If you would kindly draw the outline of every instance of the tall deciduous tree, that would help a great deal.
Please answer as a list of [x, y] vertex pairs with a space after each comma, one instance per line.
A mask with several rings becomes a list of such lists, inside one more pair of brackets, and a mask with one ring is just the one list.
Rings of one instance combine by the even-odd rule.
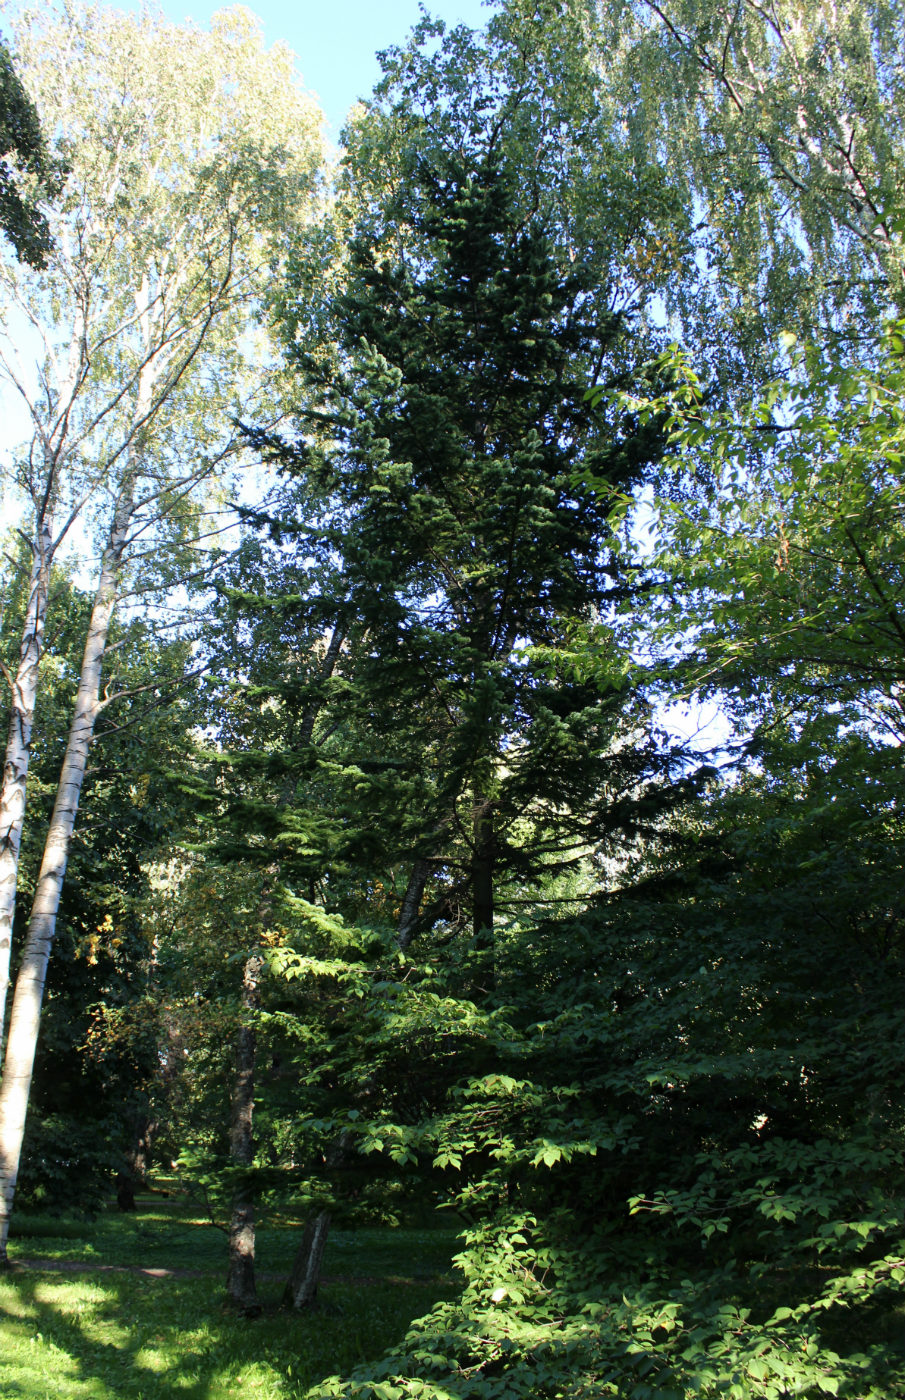
[[[905, 448], [903, 409], [905, 326], [894, 325], [868, 350], [865, 363], [840, 366], [822, 351], [786, 340], [794, 379], [770, 383], [737, 414], [705, 410], [700, 385], [686, 364], [686, 388], [673, 401], [674, 444], [718, 489], [679, 506], [667, 500], [659, 501], [660, 563], [671, 578], [671, 600], [652, 599], [652, 627], [666, 653], [683, 654], [690, 669], [685, 683], [731, 697], [746, 725], [783, 714], [818, 722], [824, 746], [829, 733], [862, 720], [897, 744], [902, 742], [905, 675], [905, 597], [902, 464]], [[677, 646], [678, 621], [684, 622], [684, 643]], [[651, 406], [659, 417], [665, 403]]]
[[[61, 902], [53, 957], [50, 963], [17, 1200], [39, 1198], [56, 1208], [86, 1209], [108, 1195], [111, 1170], [144, 1176], [136, 1154], [147, 1127], [148, 1086], [157, 1064], [155, 1003], [149, 984], [157, 954], [142, 922], [151, 866], [161, 844], [166, 846], [180, 817], [180, 796], [166, 770], [183, 766], [195, 748], [188, 732], [204, 719], [195, 688], [184, 688], [163, 706], [142, 689], [171, 675], [176, 690], [192, 646], [190, 640], [158, 637], [156, 619], [132, 617], [113, 629], [118, 671], [126, 688], [138, 691], [102, 714], [86, 775], [79, 822]], [[91, 597], [75, 586], [61, 563], [54, 572], [29, 779], [29, 819], [23, 832], [21, 889], [33, 890], [64, 748]], [[2, 619], [3, 630], [16, 637], [22, 618], [11, 610]], [[24, 546], [17, 561], [19, 579], [28, 575]], [[3, 578], [14, 605], [17, 598], [16, 578]], [[7, 719], [7, 696], [0, 696], [0, 717]]]
[[[89, 9], [76, 15], [25, 17], [18, 39], [22, 63], [45, 121], [65, 149], [70, 172], [52, 264], [40, 280], [15, 265], [2, 268], [2, 292], [8, 315], [1, 370], [26, 407], [32, 434], [15, 467], [34, 562], [18, 666], [11, 678], [13, 695], [3, 791], [0, 949], [7, 957], [49, 575], [58, 548], [76, 525], [95, 536], [100, 562], [69, 738], [17, 983], [0, 1099], [1, 1250], [14, 1189], [44, 982], [86, 760], [98, 715], [116, 688], [114, 677], [100, 693], [110, 622], [131, 560], [131, 584], [162, 592], [195, 569], [212, 485], [237, 449], [227, 424], [248, 407], [250, 364], [255, 364], [254, 396], [268, 414], [266, 354], [253, 327], [289, 225], [303, 221], [313, 206], [321, 152], [317, 109], [296, 85], [288, 50], [263, 51], [254, 22], [244, 12], [216, 17], [211, 34]], [[13, 313], [30, 328], [27, 335], [14, 334], [9, 319]]]
[[[830, 339], [837, 355], [848, 356], [884, 311], [903, 303], [901, 191], [905, 174], [905, 149], [899, 117], [905, 92], [905, 16], [900, 0], [844, 1], [792, 0], [722, 4], [712, 0], [603, 0], [596, 8], [595, 30], [606, 110], [627, 146], [659, 151], [686, 217], [647, 252], [648, 263], [689, 345], [696, 343], [715, 374], [742, 379], [771, 352], [777, 332], [785, 328]], [[695, 261], [677, 259], [684, 229], [699, 252]]]

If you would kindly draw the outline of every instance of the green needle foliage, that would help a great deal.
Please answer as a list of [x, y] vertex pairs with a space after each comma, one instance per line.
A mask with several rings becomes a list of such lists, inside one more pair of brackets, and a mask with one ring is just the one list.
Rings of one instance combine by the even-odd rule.
[[[436, 913], [472, 922], [476, 935], [493, 925], [493, 885], [508, 873], [529, 884], [579, 860], [615, 791], [631, 788], [655, 762], [645, 743], [648, 716], [624, 679], [624, 659], [613, 652], [607, 692], [568, 673], [571, 633], [638, 588], [636, 573], [618, 563], [614, 545], [627, 498], [642, 483], [662, 444], [656, 424], [594, 411], [583, 396], [587, 384], [638, 385], [647, 381], [646, 342], [620, 302], [621, 286], [604, 261], [601, 226], [591, 226], [579, 189], [562, 187], [562, 162], [592, 178], [599, 132], [589, 116], [569, 127], [548, 49], [528, 55], [504, 26], [492, 27], [486, 45], [464, 29], [448, 36], [425, 20], [406, 51], [392, 55], [375, 104], [347, 136], [346, 199], [337, 216], [336, 238], [343, 240], [341, 289], [309, 260], [288, 288], [284, 318], [300, 395], [299, 442], [276, 447], [283, 465], [320, 499], [316, 538], [335, 559], [343, 611], [362, 640], [354, 661], [353, 727], [345, 757], [364, 772], [359, 798], [381, 835], [384, 861], [426, 865]], [[272, 522], [280, 536], [316, 533], [305, 514]]]
[[[31, 1323], [74, 1394], [258, 1393], [321, 1400], [894, 1400], [905, 1395], [903, 816], [902, 327], [875, 324], [900, 298], [899, 137], [885, 110], [901, 90], [899, 1], [881, 6], [714, 5], [680, 0], [589, 10], [581, 0], [509, 0], [480, 36], [424, 19], [349, 128], [335, 199], [319, 225], [287, 237], [289, 276], [271, 289], [295, 427], [249, 434], [284, 470], [248, 519], [259, 528], [220, 566], [205, 648], [212, 677], [172, 730], [141, 727], [172, 774], [109, 731], [90, 779], [98, 798], [74, 861], [29, 1166], [33, 1200], [68, 1134], [71, 1178], [89, 1175], [60, 1099], [81, 1096], [100, 1159], [116, 1139], [115, 1106], [144, 1099], [157, 1141], [210, 1221], [257, 1209], [262, 1318], [224, 1321], [206, 1281], [178, 1280], [168, 1304], [111, 1339], [107, 1310], [135, 1305], [131, 1279], [53, 1312], [42, 1289], [5, 1291], [19, 1318], [7, 1333], [24, 1395], [34, 1383], [22, 1355]], [[294, 1241], [280, 1225], [329, 1208], [334, 1218], [321, 1316], [277, 1324], [267, 1313], [268, 1272], [288, 1265]], [[58, 1258], [99, 1257], [118, 1235], [121, 1262], [218, 1264], [223, 1244], [99, 1224], [86, 1247], [70, 1225], [40, 1247]], [[657, 704], [696, 692], [716, 698], [740, 730], [706, 770], [656, 733]], [[67, 651], [33, 758], [38, 782], [50, 764], [51, 708], [73, 680]], [[144, 677], [149, 641], [122, 635], [122, 669]], [[410, 1308], [365, 1281], [392, 1272], [408, 1279]], [[328, 1282], [338, 1259], [363, 1276], [357, 1298]], [[440, 1274], [459, 1226], [456, 1294]], [[445, 1208], [450, 1234], [411, 1230]], [[786, 318], [819, 349], [773, 335]]]

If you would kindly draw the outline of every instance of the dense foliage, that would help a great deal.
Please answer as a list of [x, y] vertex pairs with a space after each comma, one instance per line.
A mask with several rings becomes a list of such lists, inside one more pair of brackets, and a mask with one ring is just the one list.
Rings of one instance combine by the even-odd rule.
[[[197, 1207], [229, 1236], [229, 1301], [255, 1317], [255, 1223], [277, 1211], [356, 1229], [445, 1218], [460, 1228], [459, 1284], [386, 1353], [308, 1390], [310, 1400], [672, 1399], [905, 1396], [902, 1040], [905, 1028], [903, 711], [901, 153], [892, 120], [904, 76], [897, 6], [606, 4], [507, 1], [479, 34], [424, 18], [347, 130], [333, 197], [276, 239], [273, 285], [254, 302], [282, 357], [261, 359], [271, 405], [240, 428], [262, 460], [221, 550], [197, 551], [184, 579], [196, 608], [191, 630], [132, 611], [106, 642], [119, 699], [99, 720], [49, 984], [20, 1199], [93, 1208], [115, 1173], [132, 1185], [164, 1157]], [[89, 598], [53, 565], [20, 878], [30, 891], [66, 737]], [[223, 432], [196, 399], [160, 447], [167, 482], [187, 445]], [[5, 657], [28, 622], [30, 559], [14, 556], [6, 571]], [[705, 700], [718, 707], [716, 740], [676, 731], [677, 714]]]
[[[305, 544], [334, 559], [333, 606], [336, 625], [367, 639], [354, 656], [354, 696], [342, 695], [346, 762], [374, 769], [372, 823], [380, 823], [383, 860], [422, 864], [430, 898], [452, 918], [457, 908], [478, 934], [493, 927], [495, 884], [514, 873], [524, 888], [577, 862], [615, 788], [638, 781], [645, 772], [643, 700], [618, 682], [608, 693], [564, 672], [559, 656], [576, 628], [604, 612], [614, 597], [638, 594], [637, 572], [625, 569], [615, 544], [623, 499], [643, 482], [662, 445], [656, 422], [595, 411], [584, 396], [589, 385], [642, 386], [650, 377], [639, 338], [602, 263], [596, 232], [577, 225], [558, 188], [561, 132], [553, 102], [556, 78], [541, 56], [508, 73], [509, 39], [480, 48], [471, 35], [455, 34], [431, 64], [434, 92], [408, 96], [408, 64], [387, 76], [382, 104], [352, 143], [347, 168], [342, 289], [322, 308], [323, 286], [302, 273], [286, 308], [303, 405], [298, 420], [301, 442], [278, 451], [283, 465], [304, 482], [302, 518], [279, 517], [281, 537], [302, 531]], [[374, 164], [392, 161], [398, 182], [374, 189]], [[542, 142], [526, 152], [524, 126], [535, 123]], [[590, 134], [572, 132], [577, 164]]]
[[34, 267], [44, 267], [52, 241], [47, 218], [38, 205], [40, 197], [57, 192], [61, 174], [50, 157], [36, 110], [17, 73], [6, 44], [0, 38], [0, 228], [11, 243], [18, 258]]
[[[390, 1152], [431, 1150], [469, 1224], [461, 1262], [467, 1280], [463, 1297], [422, 1321], [377, 1377], [371, 1367], [337, 1395], [671, 1395], [900, 1394], [904, 1382], [895, 1301], [903, 1276], [899, 1060], [903, 991], [896, 890], [901, 874], [901, 781], [894, 755], [858, 743], [826, 772], [808, 765], [781, 778], [747, 779], [697, 813], [685, 846], [640, 863], [630, 884], [577, 919], [539, 925], [512, 943], [493, 1003], [447, 1029], [460, 1037], [459, 1067], [472, 1064], [414, 1131], [387, 1117], [377, 1136]], [[401, 1037], [424, 1060], [424, 1005], [410, 980], [384, 1023], [383, 1049], [391, 1066]], [[870, 782], [885, 790], [883, 819], [863, 801]], [[421, 993], [442, 1016], [444, 1003], [424, 977]]]

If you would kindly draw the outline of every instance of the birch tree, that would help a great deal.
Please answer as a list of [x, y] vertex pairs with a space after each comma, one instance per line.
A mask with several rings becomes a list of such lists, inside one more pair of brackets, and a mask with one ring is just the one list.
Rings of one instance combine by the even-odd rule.
[[[698, 344], [723, 377], [769, 355], [769, 344], [782, 329], [820, 336], [847, 358], [856, 354], [879, 317], [904, 307], [901, 201], [905, 164], [901, 111], [905, 87], [905, 15], [901, 0], [767, 0], [601, 0], [584, 12], [597, 47], [603, 99], [611, 126], [628, 149], [656, 153], [684, 215], [650, 241], [644, 257], [687, 344]], [[696, 250], [693, 261], [679, 256], [687, 237]]]
[[21, 510], [33, 566], [18, 659], [4, 668], [11, 692], [11, 715], [0, 811], [0, 1005], [5, 999], [29, 756], [51, 571], [64, 543], [93, 547], [100, 560], [69, 737], [13, 1000], [0, 1100], [0, 1258], [4, 1257], [47, 965], [87, 757], [98, 715], [118, 694], [108, 652], [109, 626], [119, 599], [155, 596], [159, 607], [198, 569], [214, 506], [242, 452], [231, 424], [246, 414], [274, 416], [273, 382], [261, 314], [287, 229], [313, 217], [322, 152], [318, 110], [295, 82], [291, 53], [281, 46], [265, 53], [253, 17], [241, 10], [215, 16], [211, 33], [173, 26], [154, 16], [132, 17], [90, 9], [57, 15], [25, 15], [17, 38], [22, 70], [71, 173], [54, 225], [55, 250], [42, 277], [10, 262], [0, 268], [0, 372], [26, 413], [29, 437], [14, 459], [7, 499]]

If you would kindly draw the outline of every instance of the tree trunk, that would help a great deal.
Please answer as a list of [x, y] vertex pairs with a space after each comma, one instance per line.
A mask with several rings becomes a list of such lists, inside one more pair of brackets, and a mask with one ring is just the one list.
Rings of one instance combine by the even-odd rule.
[[151, 1158], [151, 1147], [156, 1125], [149, 1115], [147, 1108], [136, 1109], [133, 1117], [132, 1142], [124, 1154], [123, 1166], [116, 1177], [116, 1197], [119, 1208], [125, 1211], [135, 1210], [135, 1191], [146, 1184]]
[[135, 1113], [133, 1142], [127, 1155], [128, 1165], [132, 1176], [137, 1184], [146, 1184], [151, 1167], [153, 1146], [158, 1126], [157, 1121], [151, 1117], [148, 1108], [141, 1108]]
[[324, 1252], [331, 1220], [330, 1212], [324, 1209], [306, 1226], [286, 1284], [282, 1300], [284, 1306], [290, 1306], [299, 1311], [312, 1305], [316, 1299]]
[[415, 862], [400, 908], [397, 942], [400, 950], [405, 951], [409, 945], [417, 924], [418, 916], [426, 882], [431, 870], [431, 862], [421, 859]]
[[[338, 619], [333, 628], [317, 680], [320, 685], [324, 685], [332, 676], [339, 658], [345, 634], [343, 623]], [[305, 747], [312, 742], [315, 723], [324, 703], [325, 696], [322, 691], [311, 699], [301, 719], [298, 731], [297, 742], [299, 748]]]
[[473, 929], [476, 944], [481, 947], [492, 947], [494, 915], [494, 827], [492, 802], [484, 800], [477, 803], [474, 810], [472, 869]]
[[[253, 1016], [257, 1003], [257, 987], [262, 961], [258, 955], [253, 955], [245, 963], [242, 994], [242, 1019], [236, 1039], [236, 1069], [231, 1103], [230, 1160], [239, 1170], [238, 1182], [233, 1198], [229, 1231], [229, 1257], [227, 1288], [228, 1300], [246, 1316], [257, 1316], [261, 1310], [256, 1291], [255, 1270], [255, 1194], [250, 1172], [254, 1158], [253, 1124], [256, 1058], [256, 1037]], [[297, 740], [300, 750], [311, 742], [315, 722], [323, 703], [323, 694], [314, 696], [300, 720]], [[342, 628], [338, 621], [333, 630], [318, 677], [321, 684], [331, 677], [340, 654], [343, 636]], [[268, 919], [271, 889], [279, 874], [279, 864], [268, 871], [259, 911], [259, 922], [263, 928]], [[280, 810], [289, 804], [294, 788], [294, 780], [287, 779], [277, 805]]]
[[28, 1106], [47, 969], [53, 942], [61, 894], [90, 746], [102, 704], [99, 697], [103, 660], [116, 598], [116, 588], [132, 510], [131, 493], [125, 489], [118, 502], [110, 538], [104, 553], [84, 651], [76, 700], [56, 797], [37, 882], [21, 965], [17, 976], [0, 1091], [0, 1269], [7, 1264], [7, 1240]]
[[0, 795], [0, 1046], [2, 1042], [8, 992], [12, 934], [15, 913], [20, 846], [26, 803], [26, 791], [32, 733], [48, 601], [50, 568], [53, 549], [49, 514], [45, 514], [38, 522], [17, 673], [11, 678], [10, 719]]
[[262, 960], [256, 954], [245, 962], [242, 995], [242, 1020], [236, 1037], [236, 1071], [231, 1102], [230, 1159], [238, 1173], [232, 1204], [229, 1232], [229, 1260], [227, 1280], [227, 1293], [230, 1303], [247, 1316], [257, 1316], [261, 1310], [256, 1291], [255, 1272], [255, 1199], [250, 1175], [254, 1157], [253, 1118], [255, 1085], [256, 1033], [253, 1017], [257, 1002], [257, 989]]
[[130, 1173], [124, 1171], [117, 1174], [116, 1183], [116, 1199], [118, 1207], [122, 1212], [134, 1212], [137, 1208], [135, 1198], [135, 1186], [134, 1179]]

